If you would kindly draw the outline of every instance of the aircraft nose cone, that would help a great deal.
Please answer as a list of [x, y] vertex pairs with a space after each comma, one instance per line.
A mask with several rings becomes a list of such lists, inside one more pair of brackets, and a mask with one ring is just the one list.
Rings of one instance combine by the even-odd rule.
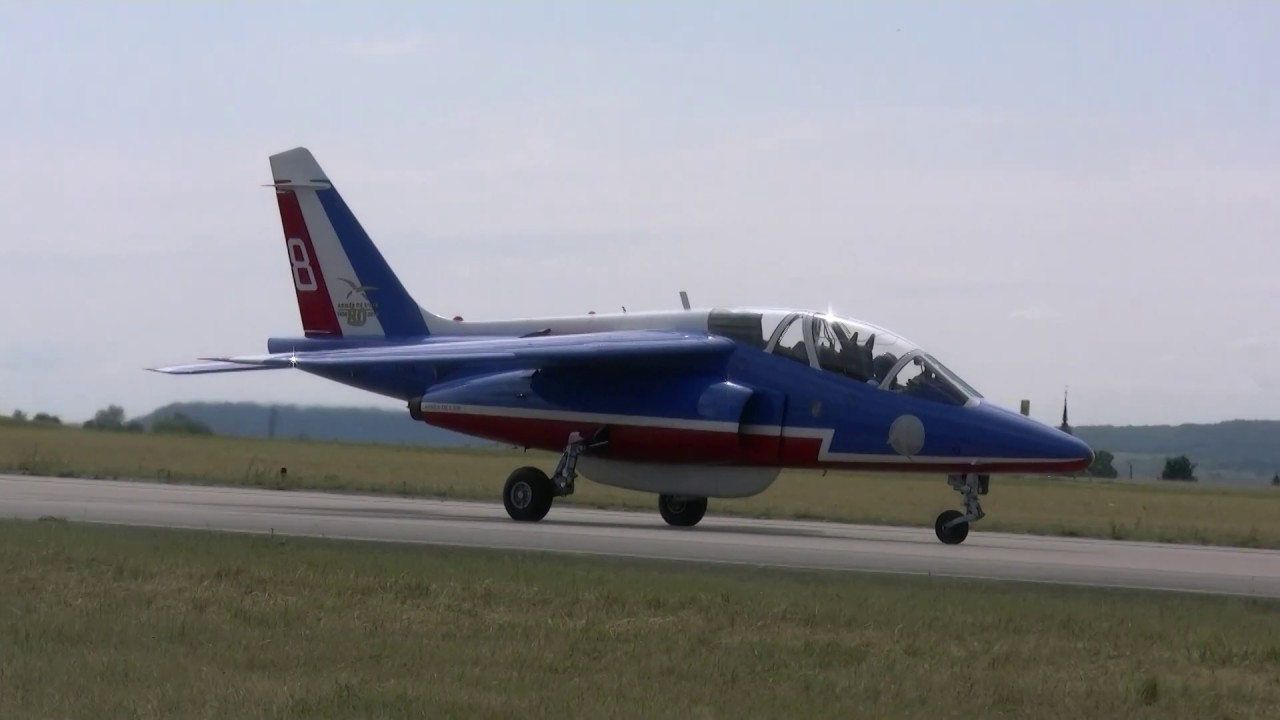
[[1083, 441], [1075, 437], [1054, 429], [1053, 431], [1064, 436], [1066, 446], [1062, 454], [1063, 458], [1078, 461], [1078, 466], [1076, 469], [1081, 470], [1085, 469], [1092, 465], [1095, 455], [1092, 449]]
[[1080, 439], [1059, 429], [1034, 420], [1008, 409], [992, 405], [988, 407], [980, 406], [974, 417], [982, 417], [985, 421], [982, 428], [983, 455], [993, 457], [1018, 458], [1033, 458], [1039, 463], [1046, 466], [1051, 463], [1056, 472], [1076, 472], [1084, 470], [1092, 464], [1094, 457], [1092, 449]]

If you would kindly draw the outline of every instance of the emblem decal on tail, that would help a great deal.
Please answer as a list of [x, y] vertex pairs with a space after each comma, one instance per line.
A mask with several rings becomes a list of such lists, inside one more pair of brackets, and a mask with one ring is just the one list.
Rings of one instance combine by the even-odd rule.
[[345, 319], [348, 325], [354, 327], [364, 326], [370, 316], [376, 317], [376, 306], [370, 301], [368, 292], [379, 288], [369, 285], [360, 285], [349, 279], [340, 277], [336, 278], [350, 288], [345, 297], [350, 299], [353, 294], [365, 299], [363, 301], [357, 300], [353, 302], [341, 302], [336, 305], [337, 314]]
[[367, 293], [370, 290], [377, 290], [377, 286], [365, 285], [360, 285], [346, 278], [339, 278], [339, 280], [349, 286], [350, 288], [346, 296], [349, 300], [353, 293], [363, 296], [366, 300], [370, 300]]

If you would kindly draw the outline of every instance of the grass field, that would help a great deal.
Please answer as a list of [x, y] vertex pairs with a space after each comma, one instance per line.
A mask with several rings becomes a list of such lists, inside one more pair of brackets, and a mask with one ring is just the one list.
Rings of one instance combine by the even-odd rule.
[[[85, 477], [149, 479], [177, 482], [365, 492], [498, 501], [506, 475], [518, 465], [533, 464], [550, 471], [557, 458], [546, 453], [487, 450], [431, 450], [419, 448], [212, 437], [163, 436], [35, 427], [0, 426], [0, 471]], [[990, 495], [982, 500], [988, 516], [977, 526], [978, 530], [1280, 548], [1280, 489], [1238, 490], [1200, 487], [1186, 484], [1150, 485], [1028, 478], [994, 478]], [[959, 505], [959, 496], [947, 487], [942, 477], [787, 471], [765, 494], [742, 500], [712, 500], [710, 513], [771, 517], [791, 517], [881, 524], [930, 525], [939, 511]], [[656, 499], [650, 495], [582, 482], [570, 503], [601, 507], [637, 508], [656, 511]], [[280, 467], [289, 468], [284, 480], [278, 472]]]
[[1273, 718], [1280, 703], [1280, 602], [849, 574], [826, 574], [578, 558], [564, 556], [330, 542], [41, 522], [3, 521], [0, 532], [0, 718], [637, 717]]

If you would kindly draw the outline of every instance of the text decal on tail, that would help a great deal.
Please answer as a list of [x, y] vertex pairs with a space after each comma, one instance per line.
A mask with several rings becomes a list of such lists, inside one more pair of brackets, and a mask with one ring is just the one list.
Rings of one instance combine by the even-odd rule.
[[293, 276], [296, 290], [302, 292], [313, 292], [318, 289], [311, 263], [311, 254], [307, 251], [306, 244], [302, 239], [294, 237], [287, 237], [286, 242], [291, 258]]
[[308, 232], [297, 196], [292, 190], [277, 190], [277, 197], [304, 333], [309, 336], [320, 335], [329, 337], [342, 336], [341, 327], [331, 301], [312, 241]]

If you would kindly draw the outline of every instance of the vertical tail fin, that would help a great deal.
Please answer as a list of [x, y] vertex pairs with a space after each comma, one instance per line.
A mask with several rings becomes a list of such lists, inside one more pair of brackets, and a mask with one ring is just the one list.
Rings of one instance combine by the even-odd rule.
[[410, 296], [310, 152], [304, 148], [297, 148], [269, 157], [303, 328], [308, 337], [409, 337], [429, 335], [428, 315]]

